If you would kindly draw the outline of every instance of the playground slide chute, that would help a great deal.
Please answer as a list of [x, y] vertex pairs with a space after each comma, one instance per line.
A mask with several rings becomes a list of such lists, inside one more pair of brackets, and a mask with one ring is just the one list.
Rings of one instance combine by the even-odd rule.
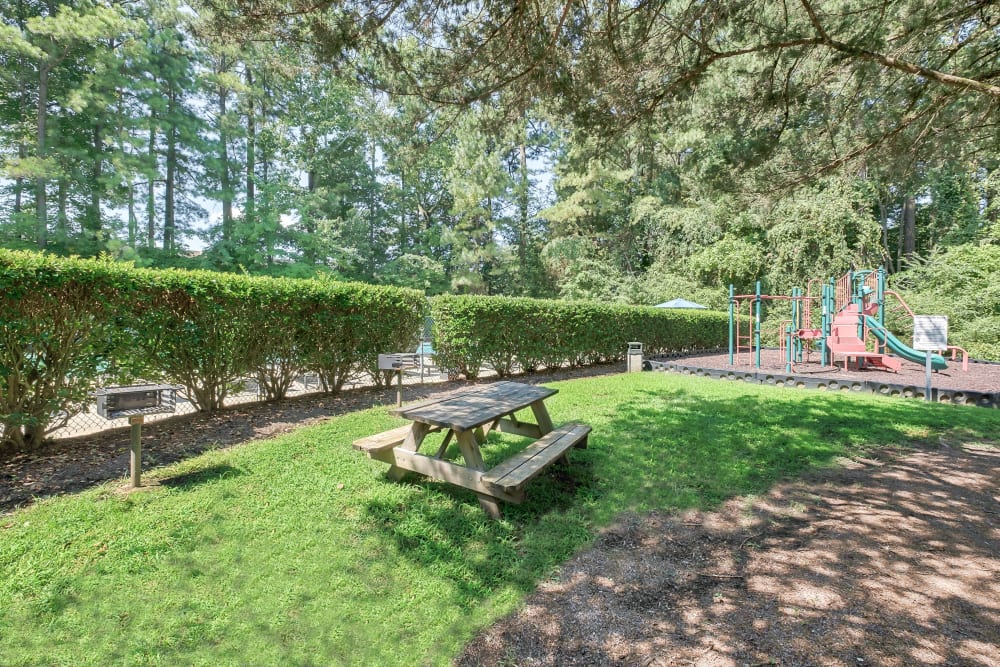
[[[878, 321], [871, 316], [865, 315], [865, 324], [874, 336], [880, 341], [884, 343], [896, 354], [908, 360], [922, 365], [926, 363], [926, 353], [915, 350], [902, 342], [888, 330], [881, 328]], [[933, 370], [943, 370], [947, 368], [947, 364], [942, 356], [937, 354], [931, 354], [931, 365]]]

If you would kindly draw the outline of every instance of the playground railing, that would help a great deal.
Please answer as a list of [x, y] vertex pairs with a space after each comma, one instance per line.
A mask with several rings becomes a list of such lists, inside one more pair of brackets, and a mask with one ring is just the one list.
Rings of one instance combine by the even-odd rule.
[[956, 346], [948, 346], [946, 350], [951, 352], [951, 360], [955, 362], [957, 353], [961, 351], [962, 357], [962, 368], [963, 372], [968, 372], [968, 367], [969, 359], [967, 351], [963, 348]]

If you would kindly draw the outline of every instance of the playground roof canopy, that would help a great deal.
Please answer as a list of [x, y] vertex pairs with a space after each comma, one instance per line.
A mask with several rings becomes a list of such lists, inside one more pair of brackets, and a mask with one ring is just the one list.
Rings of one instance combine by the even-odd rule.
[[694, 302], [692, 302], [682, 298], [675, 299], [658, 304], [654, 307], [661, 308], [672, 308], [695, 309], [707, 309], [707, 307]]

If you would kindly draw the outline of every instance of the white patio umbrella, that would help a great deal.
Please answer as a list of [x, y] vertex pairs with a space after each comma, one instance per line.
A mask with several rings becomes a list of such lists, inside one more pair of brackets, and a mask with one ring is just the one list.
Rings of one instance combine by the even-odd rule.
[[707, 307], [681, 298], [675, 299], [658, 304], [654, 307], [663, 308], [697, 309], [707, 309]]

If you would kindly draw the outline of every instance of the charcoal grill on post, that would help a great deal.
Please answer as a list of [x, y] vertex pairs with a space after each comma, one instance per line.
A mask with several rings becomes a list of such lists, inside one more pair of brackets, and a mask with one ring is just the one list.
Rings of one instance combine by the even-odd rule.
[[378, 354], [378, 367], [380, 371], [391, 371], [396, 373], [398, 382], [397, 387], [397, 407], [402, 406], [402, 376], [403, 370], [417, 368], [419, 364], [419, 355], [414, 353], [391, 353], [391, 354]]
[[176, 393], [179, 387], [172, 385], [139, 385], [102, 388], [95, 393], [98, 414], [108, 420], [127, 417], [131, 426], [131, 447], [130, 464], [131, 484], [133, 488], [141, 487], [141, 428], [145, 415], [153, 414], [174, 413], [176, 406]]

